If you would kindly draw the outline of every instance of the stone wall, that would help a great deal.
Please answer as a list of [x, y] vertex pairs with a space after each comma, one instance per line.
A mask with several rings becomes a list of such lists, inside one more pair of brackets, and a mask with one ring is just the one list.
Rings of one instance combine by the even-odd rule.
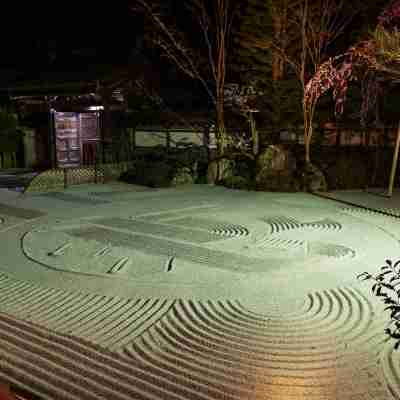
[[[326, 178], [329, 190], [352, 189], [362, 189], [368, 187], [385, 187], [388, 185], [394, 147], [377, 147], [345, 146], [321, 146], [311, 148], [311, 161], [321, 169]], [[289, 147], [291, 148], [300, 164], [304, 159], [304, 147], [300, 145], [294, 145]], [[400, 182], [400, 168], [397, 168], [395, 186], [399, 186]]]

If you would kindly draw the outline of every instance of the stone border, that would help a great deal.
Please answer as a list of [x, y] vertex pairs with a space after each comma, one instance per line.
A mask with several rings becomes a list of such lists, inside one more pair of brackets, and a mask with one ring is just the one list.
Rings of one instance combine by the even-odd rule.
[[328, 199], [334, 201], [351, 206], [353, 206], [363, 210], [373, 212], [398, 219], [400, 216], [395, 214], [388, 211], [377, 208], [370, 207], [359, 204], [355, 202], [350, 201], [338, 198], [335, 195], [328, 192], [311, 192], [311, 194], [321, 198]]
[[55, 168], [44, 171], [35, 176], [26, 187], [22, 194], [33, 192], [44, 192], [56, 190], [64, 190], [69, 186], [88, 183], [101, 183], [118, 178], [120, 174], [130, 168], [133, 164], [133, 162], [119, 162], [121, 163], [99, 164], [91, 166], [70, 168]]

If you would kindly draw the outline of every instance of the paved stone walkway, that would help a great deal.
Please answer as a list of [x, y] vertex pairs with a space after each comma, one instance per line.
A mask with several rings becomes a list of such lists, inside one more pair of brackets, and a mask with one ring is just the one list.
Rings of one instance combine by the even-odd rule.
[[196, 185], [180, 189], [151, 190], [140, 187], [114, 183], [105, 185], [84, 185], [59, 193], [24, 195], [7, 190], [0, 191], [0, 379], [45, 399], [299, 399], [384, 400], [400, 398], [400, 356], [383, 332], [389, 316], [382, 312], [383, 306], [370, 292], [370, 284], [357, 281], [356, 276], [363, 271], [376, 272], [387, 258], [397, 259], [400, 248], [400, 220], [375, 212], [362, 212], [357, 208], [307, 194], [268, 193], [237, 191], [205, 185]]

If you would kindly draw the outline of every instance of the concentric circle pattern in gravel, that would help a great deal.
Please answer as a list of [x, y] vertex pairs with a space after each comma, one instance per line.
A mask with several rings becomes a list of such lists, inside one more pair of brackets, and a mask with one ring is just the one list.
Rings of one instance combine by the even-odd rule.
[[368, 284], [357, 282], [356, 275], [364, 270], [375, 271], [386, 258], [399, 252], [400, 226], [383, 216], [356, 213], [307, 194], [252, 193], [202, 186], [153, 191], [126, 189], [100, 186], [106, 200], [90, 204], [90, 196], [104, 197], [93, 185], [54, 196], [7, 197], [0, 211], [7, 229], [0, 232], [0, 378], [45, 399], [200, 399], [244, 399], [387, 400], [400, 398], [400, 360], [384, 333], [387, 317], [380, 302], [370, 294]]

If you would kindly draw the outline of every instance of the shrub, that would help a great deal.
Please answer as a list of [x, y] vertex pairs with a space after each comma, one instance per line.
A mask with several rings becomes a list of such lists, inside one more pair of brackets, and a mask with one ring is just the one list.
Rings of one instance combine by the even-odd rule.
[[203, 161], [199, 161], [197, 165], [197, 172], [195, 175], [195, 183], [198, 184], [207, 184], [207, 173], [208, 163]]
[[132, 184], [136, 182], [137, 176], [137, 170], [136, 168], [132, 168], [125, 171], [120, 175], [119, 180], [124, 181], [122, 182], [130, 183]]
[[254, 187], [253, 186], [250, 180], [245, 178], [242, 176], [229, 176], [219, 181], [218, 184], [225, 187], [233, 189], [248, 190], [252, 189]]
[[140, 177], [140, 183], [147, 186], [152, 187], [169, 187], [171, 182], [170, 178], [172, 174], [172, 167], [165, 162], [161, 161], [157, 161], [147, 165], [143, 176]]
[[390, 311], [390, 320], [385, 331], [391, 338], [396, 340], [394, 347], [397, 351], [400, 345], [400, 267], [400, 259], [394, 263], [390, 260], [386, 260], [386, 264], [380, 268], [382, 272], [372, 275], [366, 271], [358, 275], [357, 278], [363, 280], [371, 280], [374, 282], [372, 286], [372, 292], [375, 296], [380, 297], [387, 306], [385, 307], [385, 311]]

